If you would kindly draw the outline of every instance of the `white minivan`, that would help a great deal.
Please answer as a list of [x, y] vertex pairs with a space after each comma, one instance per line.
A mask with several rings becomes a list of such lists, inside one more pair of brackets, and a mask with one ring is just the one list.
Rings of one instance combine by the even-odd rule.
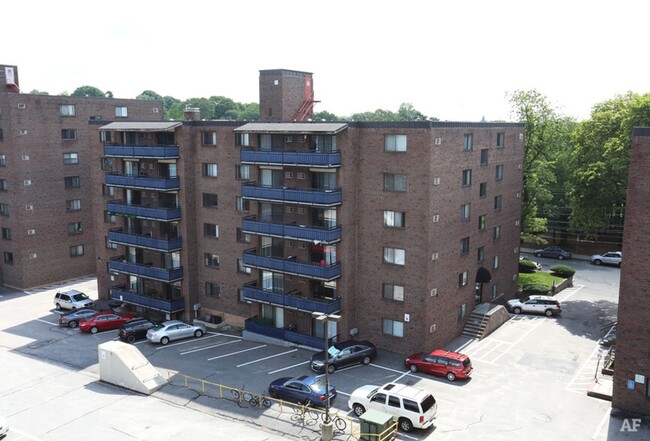
[[400, 430], [408, 433], [413, 428], [426, 429], [432, 426], [437, 413], [437, 403], [432, 394], [421, 389], [395, 383], [388, 383], [383, 386], [366, 385], [355, 390], [350, 396], [348, 403], [349, 408], [359, 417], [369, 409], [374, 409], [392, 415], [397, 418]]

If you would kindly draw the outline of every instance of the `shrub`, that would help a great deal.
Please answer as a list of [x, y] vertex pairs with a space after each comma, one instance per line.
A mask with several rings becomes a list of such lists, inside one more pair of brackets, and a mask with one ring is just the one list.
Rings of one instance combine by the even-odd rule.
[[576, 270], [566, 265], [556, 265], [552, 267], [551, 266], [550, 271], [555, 274], [556, 274], [561, 277], [566, 278], [572, 277], [575, 274]]
[[537, 269], [535, 263], [529, 260], [520, 260], [519, 263], [519, 272], [530, 273], [535, 272]]
[[525, 295], [548, 295], [552, 289], [548, 285], [542, 284], [530, 284], [522, 286], [522, 290]]

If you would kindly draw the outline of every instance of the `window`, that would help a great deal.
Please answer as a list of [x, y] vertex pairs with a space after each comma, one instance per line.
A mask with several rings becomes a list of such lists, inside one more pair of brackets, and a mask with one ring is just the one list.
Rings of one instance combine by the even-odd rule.
[[249, 212], [250, 208], [250, 201], [240, 196], [239, 196], [237, 197], [236, 198], [236, 207], [237, 211]]
[[488, 163], [488, 149], [481, 149], [480, 152], [480, 164], [483, 165], [487, 165]]
[[105, 158], [101, 158], [100, 163], [101, 169], [104, 170], [112, 171], [114, 168], [114, 158], [109, 158], [103, 157]]
[[6, 180], [4, 179], [0, 179], [0, 191], [6, 191], [8, 188], [8, 184]]
[[3, 256], [4, 263], [9, 264], [13, 264], [13, 253], [9, 252], [5, 252], [4, 251]]
[[397, 174], [385, 173], [384, 176], [384, 180], [383, 187], [385, 191], [406, 191], [407, 187], [407, 179], [406, 175], [401, 174]]
[[501, 148], [503, 148], [505, 145], [505, 133], [497, 133], [496, 147]]
[[0, 203], [0, 215], [3, 216], [9, 216], [10, 214], [9, 209], [9, 205], [5, 203]]
[[108, 249], [116, 249], [118, 248], [118, 244], [109, 240], [108, 237], [105, 237], [105, 247]]
[[399, 397], [390, 395], [388, 397], [388, 405], [392, 407], [401, 408], [400, 401]]
[[60, 115], [65, 116], [74, 116], [75, 114], [75, 106], [73, 105], [60, 105]]
[[208, 193], [204, 193], [202, 194], [203, 200], [203, 207], [214, 208], [218, 208], [218, 199], [217, 194]]
[[465, 204], [461, 205], [461, 211], [460, 218], [461, 216], [461, 221], [465, 221], [469, 220], [470, 216], [470, 210], [471, 204], [467, 203], [469, 204]]
[[235, 134], [235, 138], [236, 146], [244, 147], [249, 146], [250, 146], [250, 141], [249, 134], [247, 133], [237, 133]]
[[119, 107], [115, 107], [115, 116], [118, 117], [127, 117], [128, 115], [128, 110], [126, 106], [117, 106]]
[[241, 228], [237, 228], [236, 232], [237, 236], [237, 242], [244, 243], [250, 243], [251, 239], [251, 238], [250, 234], [244, 233]]
[[81, 200], [79, 199], [73, 199], [71, 200], [67, 200], [66, 203], [66, 207], [67, 211], [76, 211], [81, 210]]
[[405, 265], [405, 250], [401, 249], [391, 248], [384, 248], [384, 262], [397, 265]]
[[76, 138], [76, 129], [62, 129], [61, 132], [62, 140], [75, 140]]
[[81, 222], [77, 222], [73, 223], [68, 223], [67, 228], [68, 234], [77, 234], [82, 233], [83, 230]]
[[385, 152], [407, 152], [407, 135], [385, 135]]
[[219, 236], [219, 230], [218, 225], [209, 223], [204, 223], [203, 225], [204, 235], [205, 237], [209, 237], [218, 238]]
[[70, 257], [74, 257], [83, 256], [84, 254], [84, 246], [82, 245], [74, 245], [70, 247]]
[[210, 131], [203, 131], [202, 134], [202, 144], [205, 145], [211, 145], [215, 146], [217, 145], [217, 141], [216, 132]]
[[251, 274], [252, 270], [251, 268], [244, 265], [243, 260], [239, 259], [237, 259], [237, 271], [241, 273], [250, 274]]
[[501, 195], [497, 195], [494, 199], [494, 209], [496, 210], [500, 210], [502, 207], [502, 197]]
[[331, 135], [317, 135], [313, 137], [314, 147], [316, 151], [323, 152], [331, 152], [336, 151], [336, 137]]
[[472, 171], [471, 169], [467, 169], [462, 171], [462, 186], [470, 186], [472, 182]]
[[480, 215], [478, 219], [478, 229], [481, 231], [486, 229], [486, 219], [487, 219], [486, 215]]
[[202, 166], [202, 175], [205, 177], [217, 177], [217, 164], [211, 163], [203, 163]]
[[6, 165], [6, 155], [2, 154], [1, 156], [0, 154], [0, 166], [5, 167]]
[[465, 316], [466, 312], [466, 308], [467, 304], [465, 303], [458, 307], [458, 320], [462, 320]]
[[487, 194], [487, 183], [485, 182], [479, 184], [479, 197], [482, 199], [486, 198]]
[[111, 212], [105, 211], [104, 216], [104, 222], [107, 223], [115, 224], [116, 222], [116, 215], [109, 213]]
[[100, 131], [100, 141], [106, 143], [110, 143], [112, 139], [112, 137], [111, 132], [107, 131]]
[[9, 228], [4, 228], [3, 226], [2, 231], [2, 239], [6, 240], [10, 240], [12, 239], [11, 234], [11, 229]]
[[500, 239], [500, 234], [501, 230], [500, 226], [495, 226], [493, 229], [493, 239], [496, 240]]
[[244, 294], [244, 290], [242, 289], [237, 289], [238, 301], [240, 303], [252, 303], [246, 299]]
[[239, 180], [249, 180], [250, 178], [250, 166], [248, 165], [236, 165], [236, 179]]
[[404, 337], [404, 327], [403, 322], [387, 319], [382, 319], [383, 325], [383, 334], [387, 335], [391, 335], [397, 337]]
[[463, 150], [466, 151], [471, 151], [473, 148], [473, 136], [470, 132], [470, 134], [464, 134], [463, 146]]
[[460, 244], [460, 251], [461, 255], [464, 255], [469, 253], [470, 243], [470, 238], [468, 237], [464, 237], [466, 238], [461, 239]]
[[220, 297], [220, 285], [214, 282], [206, 282], [205, 285], [205, 294], [210, 297]]
[[77, 176], [74, 176], [70, 177], [65, 177], [64, 181], [65, 183], [65, 188], [80, 188], [80, 178]]
[[493, 258], [493, 269], [497, 269], [499, 266], [499, 256], [497, 255], [496, 254]]
[[465, 271], [459, 274], [459, 287], [463, 287], [467, 285], [468, 283], [468, 271]]
[[0, 131], [0, 141], [3, 141], [3, 132], [1, 128]]
[[495, 299], [498, 295], [498, 285], [496, 284], [492, 286], [491, 293], [491, 299]]
[[483, 261], [485, 257], [485, 248], [486, 247], [482, 246], [477, 249], [477, 260], [479, 261]]
[[209, 253], [204, 253], [204, 262], [205, 266], [215, 268], [219, 268], [219, 257], [216, 255]]
[[115, 188], [111, 186], [104, 184], [102, 184], [102, 192], [103, 196], [114, 196], [115, 194]]
[[382, 293], [383, 298], [399, 301], [404, 301], [404, 288], [403, 286], [388, 284], [383, 284], [383, 295]]
[[79, 160], [78, 157], [78, 153], [64, 153], [63, 156], [63, 163], [67, 165], [72, 164], [78, 164]]
[[405, 227], [405, 213], [403, 212], [390, 211], [384, 210], [384, 226], [388, 227], [403, 228]]
[[503, 179], [503, 175], [504, 167], [501, 163], [501, 165], [497, 165], [495, 171], [495, 180], [499, 181]]

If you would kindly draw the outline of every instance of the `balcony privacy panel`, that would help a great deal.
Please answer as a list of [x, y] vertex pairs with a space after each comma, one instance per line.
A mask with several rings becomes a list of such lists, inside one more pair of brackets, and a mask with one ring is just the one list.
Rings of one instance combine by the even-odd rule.
[[179, 146], [135, 146], [113, 145], [106, 145], [104, 148], [104, 156], [109, 157], [132, 158], [155, 159], [179, 159]]
[[111, 288], [111, 298], [131, 304], [169, 313], [179, 312], [184, 310], [184, 298], [180, 298], [169, 300], [156, 299], [148, 296], [142, 295], [118, 288]]

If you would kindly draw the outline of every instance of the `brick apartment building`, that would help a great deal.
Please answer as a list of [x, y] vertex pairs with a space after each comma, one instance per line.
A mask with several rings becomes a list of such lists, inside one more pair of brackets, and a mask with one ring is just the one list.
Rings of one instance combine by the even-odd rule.
[[0, 226], [2, 233], [0, 241], [0, 284], [21, 289], [33, 287], [96, 273], [93, 219], [91, 172], [98, 164], [91, 161], [90, 148], [98, 131], [89, 132], [89, 120], [161, 120], [163, 115], [162, 103], [154, 101], [20, 94], [18, 66], [0, 65]]
[[320, 348], [325, 331], [312, 313], [341, 315], [340, 322], [330, 322], [329, 336], [370, 340], [383, 348], [405, 353], [442, 345], [459, 335], [477, 301], [501, 303], [514, 295], [517, 281], [524, 146], [523, 124], [503, 123], [413, 122], [311, 122], [314, 99], [312, 73], [284, 70], [260, 70], [260, 122], [204, 121], [190, 108], [184, 121], [93, 123], [102, 136], [91, 149], [91, 162], [104, 166], [93, 170], [96, 232], [97, 273], [100, 297], [119, 299], [157, 318], [200, 319], [226, 322], [244, 327], [249, 336], [271, 337]]
[[646, 286], [650, 286], [650, 275], [647, 270], [647, 257], [650, 246], [648, 239], [650, 235], [650, 181], [647, 176], [647, 171], [650, 166], [650, 128], [633, 128], [632, 147], [630, 161], [625, 219], [625, 231], [622, 250], [625, 257], [625, 262], [621, 269], [618, 311], [616, 353], [614, 373], [612, 403], [613, 407], [650, 416], [650, 351], [646, 345], [650, 334], [650, 304], [647, 300]]

